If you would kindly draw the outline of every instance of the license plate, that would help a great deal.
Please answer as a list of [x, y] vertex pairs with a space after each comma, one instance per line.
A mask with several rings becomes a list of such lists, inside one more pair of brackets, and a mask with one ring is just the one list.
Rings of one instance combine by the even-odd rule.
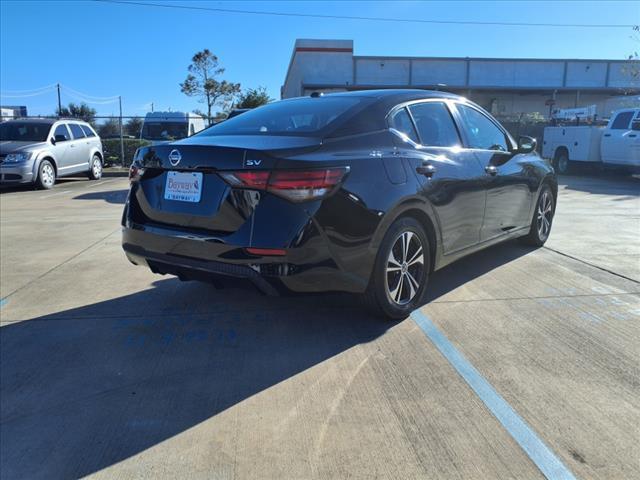
[[165, 199], [179, 201], [196, 203], [200, 201], [202, 188], [203, 174], [199, 172], [175, 172], [169, 171], [167, 174], [164, 197]]

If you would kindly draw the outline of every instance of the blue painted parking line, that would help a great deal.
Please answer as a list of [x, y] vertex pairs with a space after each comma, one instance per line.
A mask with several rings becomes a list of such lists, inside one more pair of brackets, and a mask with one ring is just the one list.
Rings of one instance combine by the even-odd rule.
[[2, 298], [1, 300], [0, 298], [0, 308], [1, 308], [7, 303], [7, 299], [6, 298]]
[[436, 347], [468, 384], [507, 431], [536, 465], [546, 478], [556, 480], [577, 480], [571, 472], [544, 443], [529, 426], [495, 390], [485, 378], [480, 374], [437, 328], [428, 317], [421, 312], [417, 310], [411, 313], [411, 317]]

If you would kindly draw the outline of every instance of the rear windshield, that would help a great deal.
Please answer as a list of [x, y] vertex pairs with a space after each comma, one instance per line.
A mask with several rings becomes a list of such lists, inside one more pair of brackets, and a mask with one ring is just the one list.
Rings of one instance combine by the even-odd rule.
[[232, 135], [307, 135], [323, 131], [345, 114], [364, 101], [365, 97], [324, 97], [316, 98], [306, 97], [272, 103], [246, 112], [218, 124], [198, 134], [203, 136]]
[[51, 123], [15, 122], [0, 123], [0, 140], [5, 141], [20, 141], [41, 142], [46, 141], [49, 132], [51, 128]]

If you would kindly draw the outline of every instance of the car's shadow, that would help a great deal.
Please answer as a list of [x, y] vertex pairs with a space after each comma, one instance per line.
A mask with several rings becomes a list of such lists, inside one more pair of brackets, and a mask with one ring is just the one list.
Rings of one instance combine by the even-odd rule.
[[[357, 345], [375, 340], [395, 324], [365, 314], [348, 294], [278, 298], [263, 297], [250, 291], [230, 290], [217, 291], [205, 283], [181, 283], [173, 277], [156, 281], [152, 288], [124, 296], [4, 326], [0, 331], [1, 478], [79, 478], [113, 465], [181, 433], [252, 396]], [[433, 275], [431, 300], [532, 250], [510, 243], [470, 257]]]
[[124, 204], [126, 201], [128, 190], [126, 189], [120, 189], [122, 190], [103, 191], [86, 193], [73, 197], [74, 200], [103, 200], [108, 203], [117, 204]]

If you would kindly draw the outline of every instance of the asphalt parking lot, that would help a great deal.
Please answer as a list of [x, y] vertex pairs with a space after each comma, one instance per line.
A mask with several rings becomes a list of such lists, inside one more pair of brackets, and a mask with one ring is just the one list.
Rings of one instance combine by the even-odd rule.
[[[371, 318], [346, 294], [272, 299], [247, 290], [215, 290], [212, 286], [158, 276], [128, 263], [121, 250], [119, 222], [127, 188], [127, 178], [105, 178], [101, 181], [63, 180], [51, 191], [12, 189], [0, 195], [1, 306], [0, 435], [1, 477], [6, 480], [28, 478], [237, 478], [318, 479], [351, 478], [542, 479], [544, 475], [456, 367], [413, 318], [393, 324]], [[640, 477], [640, 183], [639, 178], [571, 176], [561, 178], [557, 214], [550, 240], [543, 249], [530, 249], [512, 241], [464, 259], [432, 276], [430, 301], [420, 312], [492, 388], [577, 479], [627, 479]]]

